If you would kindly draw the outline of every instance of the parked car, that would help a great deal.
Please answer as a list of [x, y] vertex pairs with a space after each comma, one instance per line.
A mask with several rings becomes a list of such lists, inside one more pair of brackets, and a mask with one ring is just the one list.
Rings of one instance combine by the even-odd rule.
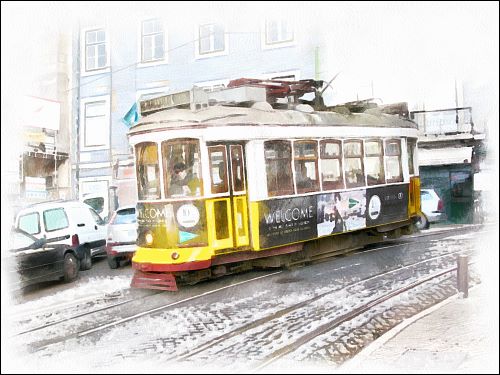
[[419, 229], [425, 229], [429, 228], [430, 224], [445, 220], [446, 216], [444, 209], [444, 203], [434, 189], [421, 189], [421, 208], [422, 214], [416, 224]]
[[136, 248], [137, 230], [137, 222], [135, 206], [123, 206], [116, 210], [108, 224], [108, 235], [106, 243], [106, 249], [108, 264], [111, 269], [116, 269], [120, 265], [120, 261], [129, 260], [133, 257]]
[[7, 269], [11, 278], [11, 282], [14, 290], [20, 289], [26, 286], [55, 279], [62, 279], [67, 282], [71, 282], [78, 277], [81, 255], [69, 245], [63, 244], [48, 243], [47, 239], [43, 238], [39, 239], [15, 227], [10, 234], [10, 239], [9, 248], [7, 254], [3, 254], [3, 259], [7, 264]]
[[45, 238], [47, 242], [68, 245], [78, 254], [80, 254], [80, 269], [85, 270], [91, 269], [92, 264], [92, 257], [101, 254], [105, 254], [106, 232], [106, 225], [102, 218], [89, 206], [83, 202], [75, 201], [66, 201], [61, 200], [46, 202], [35, 204], [21, 210], [17, 215], [15, 223], [15, 227], [39, 239]]

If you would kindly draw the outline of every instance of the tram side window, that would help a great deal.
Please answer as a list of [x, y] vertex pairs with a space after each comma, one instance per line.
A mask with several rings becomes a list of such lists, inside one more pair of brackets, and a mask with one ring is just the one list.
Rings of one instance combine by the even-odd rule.
[[344, 167], [346, 182], [346, 187], [349, 188], [365, 186], [364, 170], [363, 159], [363, 154], [362, 141], [354, 140], [344, 141], [344, 146], [343, 150], [344, 154]]
[[319, 190], [319, 184], [317, 162], [318, 164], [317, 141], [296, 141], [294, 144], [294, 157], [296, 185], [297, 193], [305, 193]]
[[165, 197], [202, 196], [203, 184], [201, 172], [201, 167], [199, 141], [195, 139], [176, 139], [162, 142], [162, 154], [164, 171], [165, 191]]
[[[387, 140], [385, 145], [386, 163], [386, 175], [388, 183], [393, 182], [402, 182], [403, 178], [401, 162], [401, 145], [400, 140]], [[411, 169], [413, 169], [413, 163], [411, 163]]]
[[344, 183], [342, 169], [342, 150], [340, 141], [330, 140], [322, 140], [320, 143], [320, 149], [322, 178], [323, 190], [344, 189]]
[[211, 192], [215, 194], [218, 193], [223, 193], [228, 191], [228, 182], [227, 171], [226, 150], [225, 146], [208, 146], [209, 154], [210, 165], [211, 183]]
[[292, 157], [290, 141], [265, 141], [264, 146], [265, 160], [266, 166], [268, 197], [283, 195], [289, 195], [294, 193], [293, 181], [291, 165]]
[[138, 189], [138, 196], [139, 200], [160, 199], [160, 192], [159, 169], [157, 144], [152, 142], [147, 142], [136, 145], [136, 157], [137, 161], [136, 166]]
[[416, 143], [415, 140], [413, 140], [407, 139], [407, 153], [409, 169], [409, 173], [410, 175], [414, 175], [415, 174], [414, 161], [414, 152], [416, 147]]
[[380, 140], [365, 140], [365, 166], [367, 178], [367, 185], [385, 184], [384, 167], [384, 161], [382, 141]]

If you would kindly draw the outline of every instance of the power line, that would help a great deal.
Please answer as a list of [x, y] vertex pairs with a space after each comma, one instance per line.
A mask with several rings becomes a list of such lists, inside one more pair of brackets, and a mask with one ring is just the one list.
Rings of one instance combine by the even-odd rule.
[[[89, 85], [100, 80], [104, 79], [109, 76], [103, 72], [104, 75], [91, 80], [79, 85], [73, 87], [65, 91], [66, 92], [72, 91], [79, 88]], [[168, 49], [165, 53], [167, 54], [171, 52], [187, 46], [197, 42], [203, 38], [197, 38], [184, 43], [179, 45], [175, 47]], [[113, 74], [118, 73], [136, 66], [142, 63], [142, 61], [138, 61], [118, 69], [110, 71], [109, 74]], [[242, 31], [240, 32], [225, 32], [224, 34], [232, 35], [247, 34], [261, 34], [261, 31]], [[247, 63], [263, 59], [259, 56], [254, 58], [245, 60]], [[306, 51], [297, 56], [299, 58], [303, 58], [310, 53]], [[220, 70], [219, 69], [218, 74], [229, 75], [232, 73], [228, 71], [224, 72]], [[250, 72], [253, 69], [245, 69]], [[216, 33], [212, 33], [207, 36], [213, 35]], [[245, 53], [252, 53], [252, 51], [249, 51]], [[234, 70], [232, 75], [237, 72]], [[256, 52], [262, 50], [255, 50]]]
[[[165, 53], [169, 53], [173, 51], [181, 48], [193, 43], [197, 42], [202, 38], [198, 38], [189, 41], [173, 48], [167, 50]], [[100, 80], [106, 77], [106, 76], [102, 77], [99, 77], [78, 86], [76, 86], [65, 91], [68, 92], [78, 88], [85, 86]], [[110, 72], [112, 74], [117, 73], [138, 65], [139, 64], [143, 62], [141, 61], [137, 62], [134, 62], [134, 63], [118, 69]], [[259, 32], [226, 32], [223, 34], [257, 34], [261, 32]], [[208, 37], [213, 35], [216, 33], [212, 33], [207, 35]]]

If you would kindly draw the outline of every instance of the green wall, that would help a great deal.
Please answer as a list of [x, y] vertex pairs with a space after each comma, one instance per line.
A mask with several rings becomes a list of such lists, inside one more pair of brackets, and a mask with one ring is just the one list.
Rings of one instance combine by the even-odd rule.
[[421, 188], [433, 188], [441, 198], [444, 204], [448, 222], [465, 224], [473, 222], [473, 172], [470, 164], [458, 164], [454, 165], [432, 166], [423, 166], [419, 167], [421, 180]]

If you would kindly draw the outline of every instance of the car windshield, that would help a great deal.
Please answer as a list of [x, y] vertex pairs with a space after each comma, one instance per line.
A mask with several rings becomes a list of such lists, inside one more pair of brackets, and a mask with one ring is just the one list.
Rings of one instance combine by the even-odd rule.
[[112, 224], [131, 224], [136, 223], [136, 217], [135, 208], [130, 208], [128, 209], [118, 210], [114, 220]]
[[427, 191], [422, 191], [421, 194], [421, 199], [424, 200], [431, 200], [432, 198], [431, 194]]
[[11, 237], [11, 241], [10, 248], [13, 249], [20, 249], [25, 248], [31, 245], [35, 242], [36, 238], [32, 237], [27, 234], [23, 233], [19, 231], [13, 231]]

